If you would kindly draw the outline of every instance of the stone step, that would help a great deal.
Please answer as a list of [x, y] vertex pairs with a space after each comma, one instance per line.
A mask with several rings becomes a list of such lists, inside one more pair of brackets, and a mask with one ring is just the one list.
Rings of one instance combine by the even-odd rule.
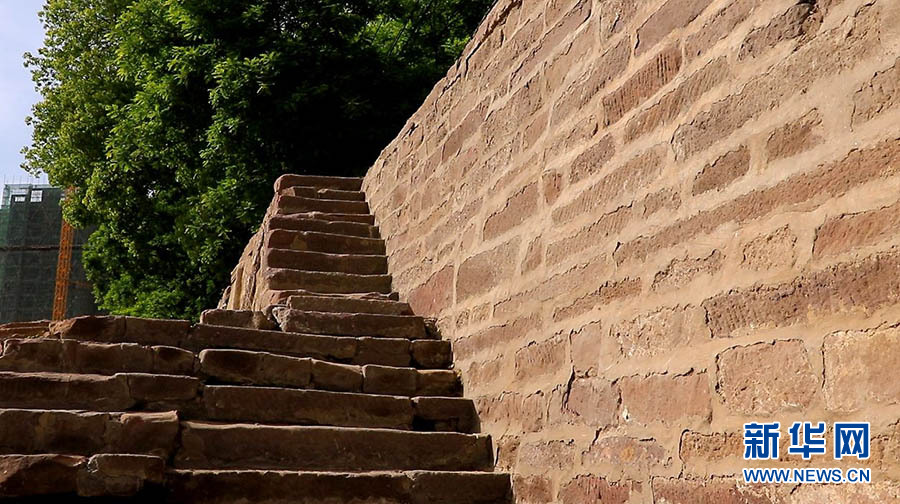
[[285, 189], [280, 193], [296, 197], [315, 198], [330, 200], [357, 201], [366, 201], [365, 193], [358, 191], [350, 191], [302, 186], [294, 186]]
[[392, 292], [391, 287], [392, 277], [388, 275], [360, 275], [348, 273], [305, 271], [281, 268], [270, 268], [264, 275], [270, 290], [280, 291], [303, 290], [308, 292], [329, 294], [340, 293], [364, 293], [375, 292], [387, 294]]
[[[0, 409], [52, 409], [119, 412], [140, 408], [147, 411], [177, 410], [186, 418], [233, 421], [405, 429], [471, 432], [476, 427], [473, 404], [466, 399], [438, 397], [411, 397], [284, 388], [222, 385], [202, 386], [196, 378], [167, 375], [119, 374], [113, 376], [51, 373], [4, 373], [0, 374]], [[336, 371], [332, 369], [320, 372], [329, 383], [352, 382], [356, 378], [347, 370]]]
[[371, 365], [360, 366], [334, 363], [317, 359], [293, 357], [263, 352], [212, 349], [202, 351], [199, 357], [201, 374], [219, 383], [270, 386], [343, 392], [358, 392], [402, 396], [429, 396], [460, 397], [462, 389], [461, 382], [455, 372], [448, 370], [417, 370], [413, 368]]
[[277, 323], [263, 312], [250, 310], [210, 309], [201, 313], [200, 323], [203, 324], [265, 330], [278, 330]]
[[366, 504], [513, 504], [509, 475], [486, 472], [443, 472], [421, 471], [393, 472], [301, 472], [262, 470], [175, 470], [168, 473], [166, 483], [175, 501], [196, 504], [274, 504], [278, 503], [313, 504], [334, 504], [343, 503]]
[[0, 325], [0, 341], [10, 338], [25, 338], [38, 336], [48, 331], [50, 321], [42, 320], [44, 321], [24, 322], [17, 322], [4, 324]]
[[65, 340], [69, 339], [83, 342], [104, 341], [116, 341], [146, 345], [162, 345], [181, 348], [196, 353], [206, 349], [217, 348], [262, 351], [299, 357], [307, 357], [334, 362], [363, 365], [368, 364], [429, 369], [443, 369], [450, 366], [452, 358], [450, 342], [437, 340], [413, 340], [393, 338], [349, 337], [337, 337], [201, 324], [191, 327], [164, 321], [156, 321], [159, 325], [155, 327], [145, 324], [124, 324], [125, 317], [88, 316], [70, 320], [54, 328], [54, 337]]
[[112, 375], [53, 373], [22, 373], [0, 372], [0, 408], [13, 409], [73, 409], [104, 412], [127, 411], [139, 406], [146, 410], [165, 410], [180, 409], [197, 398], [201, 385], [198, 379], [185, 376], [132, 373], [123, 373]]
[[96, 502], [161, 502], [161, 488], [166, 472], [166, 462], [162, 457], [134, 454], [99, 454], [88, 457], [68, 454], [17, 454], [0, 456], [0, 497], [6, 502], [25, 504], [30, 503], [64, 502], [69, 503]]
[[72, 455], [89, 455], [97, 453], [124, 453], [154, 455], [168, 459], [174, 451], [179, 430], [179, 419], [175, 411], [116, 413], [68, 410], [0, 409], [0, 454], [66, 453]]
[[378, 275], [387, 274], [387, 257], [375, 255], [342, 254], [274, 248], [265, 249], [263, 258], [264, 262], [263, 267], [291, 269], [310, 271], [338, 272], [368, 275]]
[[364, 179], [356, 177], [343, 177], [310, 175], [286, 174], [279, 177], [276, 181], [274, 187], [276, 193], [280, 192], [288, 188], [298, 186], [340, 190], [345, 191], [360, 191]]
[[411, 341], [404, 339], [340, 337], [301, 334], [276, 331], [265, 331], [213, 326], [199, 325], [194, 327], [183, 346], [196, 352], [207, 349], [230, 349], [260, 351], [297, 357], [306, 357], [333, 362], [362, 365], [371, 364], [405, 367], [410, 366], [431, 369], [440, 369], [448, 367], [452, 358], [449, 343], [430, 340]]
[[80, 373], [110, 375], [118, 373], [147, 373], [173, 375], [192, 375], [194, 371], [195, 359], [194, 353], [180, 348], [169, 346], [148, 346], [131, 343], [120, 343], [116, 344], [87, 342], [74, 340], [43, 338], [9, 339], [3, 342], [2, 353], [0, 357], [0, 371]]
[[202, 422], [183, 422], [179, 448], [173, 463], [177, 469], [265, 469], [331, 471], [372, 471], [423, 470], [468, 471], [489, 470], [492, 466], [491, 440], [488, 436], [451, 433], [422, 433], [388, 430], [298, 426], [281, 426], [250, 424], [222, 424]]
[[378, 227], [370, 224], [360, 222], [340, 221], [334, 221], [312, 218], [308, 218], [303, 214], [298, 214], [294, 215], [273, 215], [268, 222], [269, 229], [278, 229], [300, 231], [311, 231], [342, 235], [357, 236], [371, 238], [376, 238], [380, 237]]
[[[474, 432], [477, 427], [474, 406], [470, 400], [460, 398], [438, 397], [409, 397], [273, 387], [220, 385], [210, 385], [203, 388], [202, 413], [186, 412], [184, 416], [216, 421], [377, 428], [408, 430], [457, 432]], [[342, 377], [331, 377], [336, 380]]]
[[283, 330], [290, 332], [343, 336], [365, 336], [412, 339], [427, 339], [427, 335], [423, 318], [411, 315], [387, 315], [364, 313], [348, 313], [305, 311], [288, 308], [276, 307], [273, 311], [273, 315]]
[[396, 301], [380, 296], [328, 295], [296, 295], [289, 298], [287, 305], [291, 308], [306, 311], [349, 313], [364, 313], [388, 315], [414, 315], [408, 303]]
[[272, 248], [302, 251], [322, 252], [334, 254], [358, 254], [384, 257], [386, 252], [384, 241], [380, 239], [307, 231], [271, 230], [265, 236], [264, 248]]
[[277, 213], [287, 215], [314, 212], [337, 214], [370, 215], [368, 204], [364, 201], [331, 200], [316, 198], [308, 198], [296, 196], [283, 192], [275, 196], [274, 203]]
[[318, 212], [288, 213], [284, 212], [276, 206], [273, 214], [275, 215], [301, 219], [314, 220], [320, 220], [324, 222], [339, 223], [351, 223], [362, 224], [375, 227], [375, 219], [374, 215], [368, 214], [354, 214], [340, 213]]

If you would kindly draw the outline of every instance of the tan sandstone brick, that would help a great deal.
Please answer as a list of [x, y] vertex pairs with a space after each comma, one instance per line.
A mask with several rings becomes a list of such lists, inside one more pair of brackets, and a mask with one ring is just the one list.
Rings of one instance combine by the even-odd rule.
[[859, 213], [842, 215], [828, 220], [816, 230], [813, 252], [814, 257], [822, 257], [839, 254], [863, 246], [875, 244], [893, 237], [900, 226], [900, 202], [888, 206]]
[[452, 265], [448, 265], [432, 275], [424, 284], [410, 292], [409, 301], [414, 313], [422, 315], [436, 315], [448, 307], [452, 302], [453, 294], [454, 268]]
[[695, 258], [688, 257], [675, 259], [668, 264], [665, 269], [656, 273], [653, 278], [652, 289], [659, 291], [677, 289], [704, 275], [714, 274], [722, 268], [724, 261], [724, 255], [718, 250], [714, 250], [707, 255]]
[[567, 359], [567, 342], [564, 338], [555, 337], [539, 343], [532, 343], [516, 352], [515, 363], [515, 377], [517, 381], [530, 380], [543, 375], [554, 374], [567, 369], [566, 363]]
[[661, 423], [666, 424], [680, 423], [689, 420], [693, 422], [707, 423], [711, 415], [711, 397], [707, 375], [703, 373], [691, 373], [686, 375], [654, 374], [646, 376], [634, 376], [622, 378], [617, 382], [621, 388], [623, 415], [627, 420], [643, 424]]
[[562, 417], [571, 423], [591, 426], [595, 428], [603, 428], [617, 424], [618, 415], [619, 389], [604, 378], [577, 378], [571, 382], [563, 404]]
[[630, 501], [631, 489], [627, 485], [608, 481], [601, 476], [587, 475], [580, 475], [563, 484], [559, 492], [559, 502], [567, 503], [592, 504], [625, 504]]
[[672, 31], [686, 26], [699, 16], [712, 0], [669, 0], [661, 7], [637, 30], [638, 41], [635, 52], [639, 55], [647, 51], [669, 35]]
[[824, 344], [825, 366], [825, 384], [824, 388], [827, 407], [832, 410], [853, 411], [878, 405], [900, 403], [900, 381], [896, 377], [896, 371], [900, 365], [900, 329], [895, 327], [873, 331], [852, 331], [840, 332], [827, 336]]
[[628, 359], [638, 359], [668, 354], [675, 350], [701, 344], [710, 339], [710, 332], [706, 325], [706, 313], [702, 308], [694, 306], [678, 306], [673, 308], [662, 308], [627, 321], [619, 322], [612, 327], [611, 336], [619, 342], [623, 356]]
[[789, 340], [728, 349], [717, 356], [717, 389], [727, 407], [733, 412], [748, 415], [765, 415], [786, 411], [804, 411], [819, 395], [820, 379], [814, 374], [803, 341]]
[[615, 144], [611, 135], [606, 135], [598, 140], [578, 156], [574, 160], [570, 169], [569, 178], [569, 183], [573, 184], [598, 172], [612, 157], [615, 153]]
[[793, 265], [796, 257], [796, 248], [797, 236], [792, 232], [789, 226], [784, 226], [772, 232], [755, 238], [745, 244], [742, 250], [741, 265], [754, 271], [767, 271]]
[[708, 20], [701, 29], [688, 37], [685, 43], [685, 55], [688, 60], [697, 58], [716, 45], [716, 43], [732, 33], [738, 25], [746, 21], [756, 6], [761, 3], [757, 0], [734, 0], [723, 7]]
[[486, 292], [503, 280], [511, 276], [517, 265], [513, 259], [518, 255], [519, 239], [513, 239], [494, 248], [469, 258], [460, 265], [457, 275], [456, 286], [457, 300], [461, 301], [482, 293]]
[[[668, 83], [680, 72], [682, 64], [682, 51], [680, 45], [674, 45], [666, 48], [633, 75], [620, 87], [603, 98], [603, 103], [606, 113], [606, 125], [615, 123], [630, 111], [655, 94], [661, 88]], [[682, 0], [669, 0], [673, 1], [684, 1]]]
[[814, 109], [795, 121], [775, 130], [768, 138], [766, 146], [767, 155], [770, 162], [776, 160], [793, 156], [820, 144], [824, 141], [819, 128], [822, 119], [818, 111]]
[[766, 26], [757, 28], [750, 32], [743, 42], [738, 53], [739, 59], [754, 58], [763, 54], [771, 48], [782, 42], [794, 39], [816, 30], [821, 22], [821, 16], [816, 15], [815, 3], [800, 2], [792, 6], [769, 22]]
[[860, 88], [853, 97], [854, 107], [852, 119], [852, 125], [860, 124], [870, 120], [885, 111], [897, 106], [900, 101], [900, 58], [898, 58], [892, 67], [875, 74], [872, 79]]
[[837, 197], [864, 183], [893, 176], [900, 172], [900, 139], [889, 139], [867, 149], [854, 150], [839, 160], [824, 164], [811, 171], [795, 175], [772, 186], [752, 191], [710, 210], [701, 212], [689, 218], [675, 223], [648, 237], [640, 237], [619, 247], [615, 254], [618, 264], [633, 259], [642, 259], [656, 251], [682, 242], [702, 233], [707, 233], [728, 222], [744, 223], [765, 215], [778, 208], [784, 208], [814, 199], [822, 200], [827, 197]]
[[900, 301], [900, 293], [895, 286], [895, 280], [900, 274], [900, 252], [891, 252], [868, 257], [858, 262], [837, 264], [826, 269], [805, 274], [788, 283], [769, 286], [759, 286], [727, 292], [704, 301], [703, 305], [708, 314], [709, 325], [715, 337], [728, 337], [738, 330], [788, 326], [839, 314], [857, 311], [871, 312], [883, 307], [893, 305]]
[[653, 131], [662, 126], [670, 123], [696, 103], [704, 94], [713, 89], [726, 80], [731, 74], [731, 70], [725, 57], [721, 57], [709, 63], [688, 77], [673, 90], [663, 95], [657, 103], [646, 109], [639, 112], [625, 124], [625, 141], [629, 142]]
[[750, 151], [745, 145], [725, 154], [703, 168], [694, 178], [692, 189], [692, 194], [695, 196], [711, 190], [717, 190], [726, 187], [749, 171], [750, 165]]
[[752, 485], [738, 484], [737, 479], [729, 478], [699, 479], [670, 478], [654, 478], [652, 482], [653, 492], [656, 504], [781, 504], [787, 502], [780, 491], [764, 485]]
[[538, 201], [538, 186], [535, 182], [521, 189], [507, 199], [505, 206], [487, 218], [484, 226], [483, 235], [485, 240], [489, 240], [504, 233], [526, 221], [530, 217], [534, 216]]

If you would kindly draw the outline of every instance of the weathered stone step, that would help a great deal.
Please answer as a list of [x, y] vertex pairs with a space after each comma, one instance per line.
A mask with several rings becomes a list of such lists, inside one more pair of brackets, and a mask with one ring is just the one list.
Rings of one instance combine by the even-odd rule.
[[492, 465], [491, 439], [487, 436], [452, 433], [423, 433], [376, 429], [236, 424], [218, 424], [202, 422], [183, 422], [180, 447], [174, 459], [175, 467], [182, 469], [262, 469], [336, 471], [421, 470], [466, 471], [489, 470]]
[[318, 212], [334, 214], [345, 214], [366, 215], [370, 214], [368, 204], [364, 201], [331, 200], [316, 198], [309, 198], [292, 195], [286, 192], [282, 192], [277, 195], [274, 200], [274, 204], [278, 214], [295, 214], [313, 212]]
[[179, 430], [179, 419], [176, 412], [139, 412], [117, 413], [65, 410], [0, 409], [0, 454], [65, 453], [75, 455], [89, 455], [97, 453], [124, 453], [153, 455], [167, 458], [173, 453]]
[[38, 336], [48, 331], [50, 321], [42, 320], [44, 321], [24, 322], [17, 322], [0, 325], [0, 341], [10, 338], [24, 338]]
[[509, 475], [486, 472], [442, 472], [420, 471], [394, 472], [300, 472], [261, 470], [175, 470], [168, 473], [166, 485], [170, 490], [174, 502], [189, 502], [193, 504], [288, 504], [334, 504], [343, 503], [366, 504], [509, 504], [513, 503]]
[[132, 343], [149, 346], [165, 346], [182, 348], [197, 353], [208, 348], [226, 348], [262, 351], [353, 364], [372, 364], [429, 369], [443, 369], [450, 366], [452, 358], [450, 342], [440, 340], [411, 340], [394, 338], [348, 337], [337, 337], [201, 324], [192, 327], [188, 321], [139, 319], [117, 316], [84, 316], [53, 324], [51, 331], [52, 338], [85, 342]]
[[309, 231], [271, 230], [266, 235], [264, 247], [304, 251], [323, 252], [335, 254], [354, 254], [380, 256], [384, 256], [386, 251], [384, 241], [376, 238], [367, 238]]
[[375, 227], [375, 219], [374, 215], [368, 214], [354, 214], [340, 213], [318, 212], [305, 212], [301, 213], [289, 212], [285, 212], [276, 206], [273, 214], [294, 218], [305, 219], [320, 220], [325, 222], [342, 223], [350, 223], [363, 224]]
[[304, 311], [383, 314], [381, 315], [414, 315], [408, 303], [396, 301], [379, 296], [329, 295], [298, 295], [290, 297], [287, 304], [291, 308]]
[[[127, 502], [160, 502], [160, 486], [165, 479], [166, 463], [162, 457], [134, 454], [98, 454], [89, 457], [69, 454], [39, 454], [29, 455], [17, 454], [0, 456], [0, 497], [5, 502], [25, 503], [68, 502], [121, 502], [127, 497]], [[139, 501], [131, 500], [134, 495], [140, 495]]]
[[300, 231], [311, 231], [342, 235], [357, 236], [371, 238], [379, 238], [379, 232], [378, 227], [367, 223], [343, 221], [334, 221], [312, 218], [308, 218], [303, 214], [295, 215], [273, 215], [268, 222], [269, 229], [278, 229]]
[[200, 352], [200, 372], [219, 383], [242, 384], [347, 392], [358, 392], [402, 396], [429, 396], [460, 397], [462, 388], [459, 378], [454, 371], [446, 370], [418, 370], [406, 367], [338, 364], [311, 358], [300, 358], [263, 352], [212, 349]]
[[373, 364], [431, 369], [444, 369], [451, 364], [452, 354], [449, 342], [437, 340], [414, 340], [387, 338], [370, 338], [336, 337], [200, 324], [193, 327], [173, 321], [152, 321], [155, 323], [132, 323], [125, 317], [99, 316], [87, 316], [69, 320], [53, 328], [55, 337], [83, 341], [116, 341], [149, 345], [164, 345], [182, 348], [197, 353], [205, 349], [214, 348], [253, 350], [353, 364]]
[[350, 254], [341, 254], [321, 252], [271, 248], [264, 251], [264, 267], [292, 269], [310, 271], [338, 272], [369, 275], [378, 275], [387, 274], [387, 256]]
[[257, 422], [262, 423], [377, 428], [408, 430], [464, 432], [474, 432], [477, 428], [474, 406], [470, 400], [459, 398], [431, 397], [408, 397], [272, 387], [218, 385], [204, 386], [202, 401], [203, 405], [202, 419], [229, 422]]
[[303, 290], [315, 293], [362, 293], [375, 292], [387, 294], [391, 292], [391, 285], [392, 279], [390, 275], [361, 275], [345, 273], [307, 271], [279, 268], [270, 268], [265, 275], [269, 288], [273, 290]]
[[387, 315], [364, 313], [348, 313], [305, 311], [278, 307], [273, 310], [273, 314], [283, 330], [290, 332], [343, 336], [366, 336], [413, 339], [427, 339], [423, 317], [410, 315]]
[[280, 193], [292, 196], [308, 198], [316, 198], [329, 200], [362, 201], [366, 201], [365, 193], [358, 191], [351, 191], [312, 187], [304, 186], [294, 186], [285, 189]]
[[122, 373], [111, 376], [88, 374], [46, 373], [20, 373], [0, 372], [0, 408], [29, 409], [74, 409], [104, 412], [129, 410], [139, 405], [148, 410], [165, 410], [178, 409], [198, 396], [201, 381], [192, 377], [169, 375]]
[[4, 342], [0, 359], [0, 371], [78, 373], [112, 375], [118, 373], [148, 373], [172, 375], [193, 375], [196, 356], [192, 352], [172, 346], [147, 346], [131, 343], [112, 344], [45, 338], [32, 338], [30, 339], [9, 339]]
[[203, 324], [265, 330], [277, 330], [278, 326], [274, 319], [270, 319], [265, 313], [260, 311], [246, 310], [210, 309], [201, 313], [200, 323]]
[[362, 186], [363, 179], [356, 177], [345, 177], [291, 174], [286, 174], [281, 176], [276, 180], [274, 188], [276, 193], [280, 192], [288, 188], [298, 186], [341, 190], [344, 191], [360, 191]]
[[307, 357], [334, 362], [362, 365], [369, 364], [430, 369], [442, 369], [450, 366], [452, 355], [449, 342], [434, 340], [411, 340], [391, 338], [363, 338], [310, 335], [276, 331], [267, 331], [215, 326], [198, 325], [194, 327], [183, 343], [184, 347], [197, 352], [214, 348], [261, 351], [298, 357]]

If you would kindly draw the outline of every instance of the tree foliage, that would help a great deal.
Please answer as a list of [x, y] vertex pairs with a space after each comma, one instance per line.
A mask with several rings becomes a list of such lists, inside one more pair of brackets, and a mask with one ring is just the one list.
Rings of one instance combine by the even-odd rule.
[[45, 48], [25, 58], [42, 98], [28, 120], [34, 128], [32, 145], [24, 149], [28, 171], [48, 173], [51, 183], [74, 190], [63, 207], [67, 219], [78, 226], [97, 225], [84, 253], [85, 265], [101, 306], [114, 313], [163, 317], [196, 317], [199, 311], [214, 304], [242, 247], [263, 214], [275, 177], [288, 172], [360, 176], [453, 61], [489, 6], [489, 0], [48, 0], [40, 14], [46, 30]]

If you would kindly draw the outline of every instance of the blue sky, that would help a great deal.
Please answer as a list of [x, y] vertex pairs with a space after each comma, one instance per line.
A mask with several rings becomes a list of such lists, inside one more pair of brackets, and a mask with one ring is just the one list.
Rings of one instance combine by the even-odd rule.
[[34, 52], [42, 45], [43, 29], [36, 14], [44, 2], [40, 0], [0, 0], [0, 183], [33, 182], [32, 178], [19, 167], [23, 160], [20, 150], [30, 141], [30, 131], [24, 123], [24, 118], [30, 113], [31, 107], [38, 97], [34, 90], [29, 72], [23, 65], [22, 55], [28, 51]]

